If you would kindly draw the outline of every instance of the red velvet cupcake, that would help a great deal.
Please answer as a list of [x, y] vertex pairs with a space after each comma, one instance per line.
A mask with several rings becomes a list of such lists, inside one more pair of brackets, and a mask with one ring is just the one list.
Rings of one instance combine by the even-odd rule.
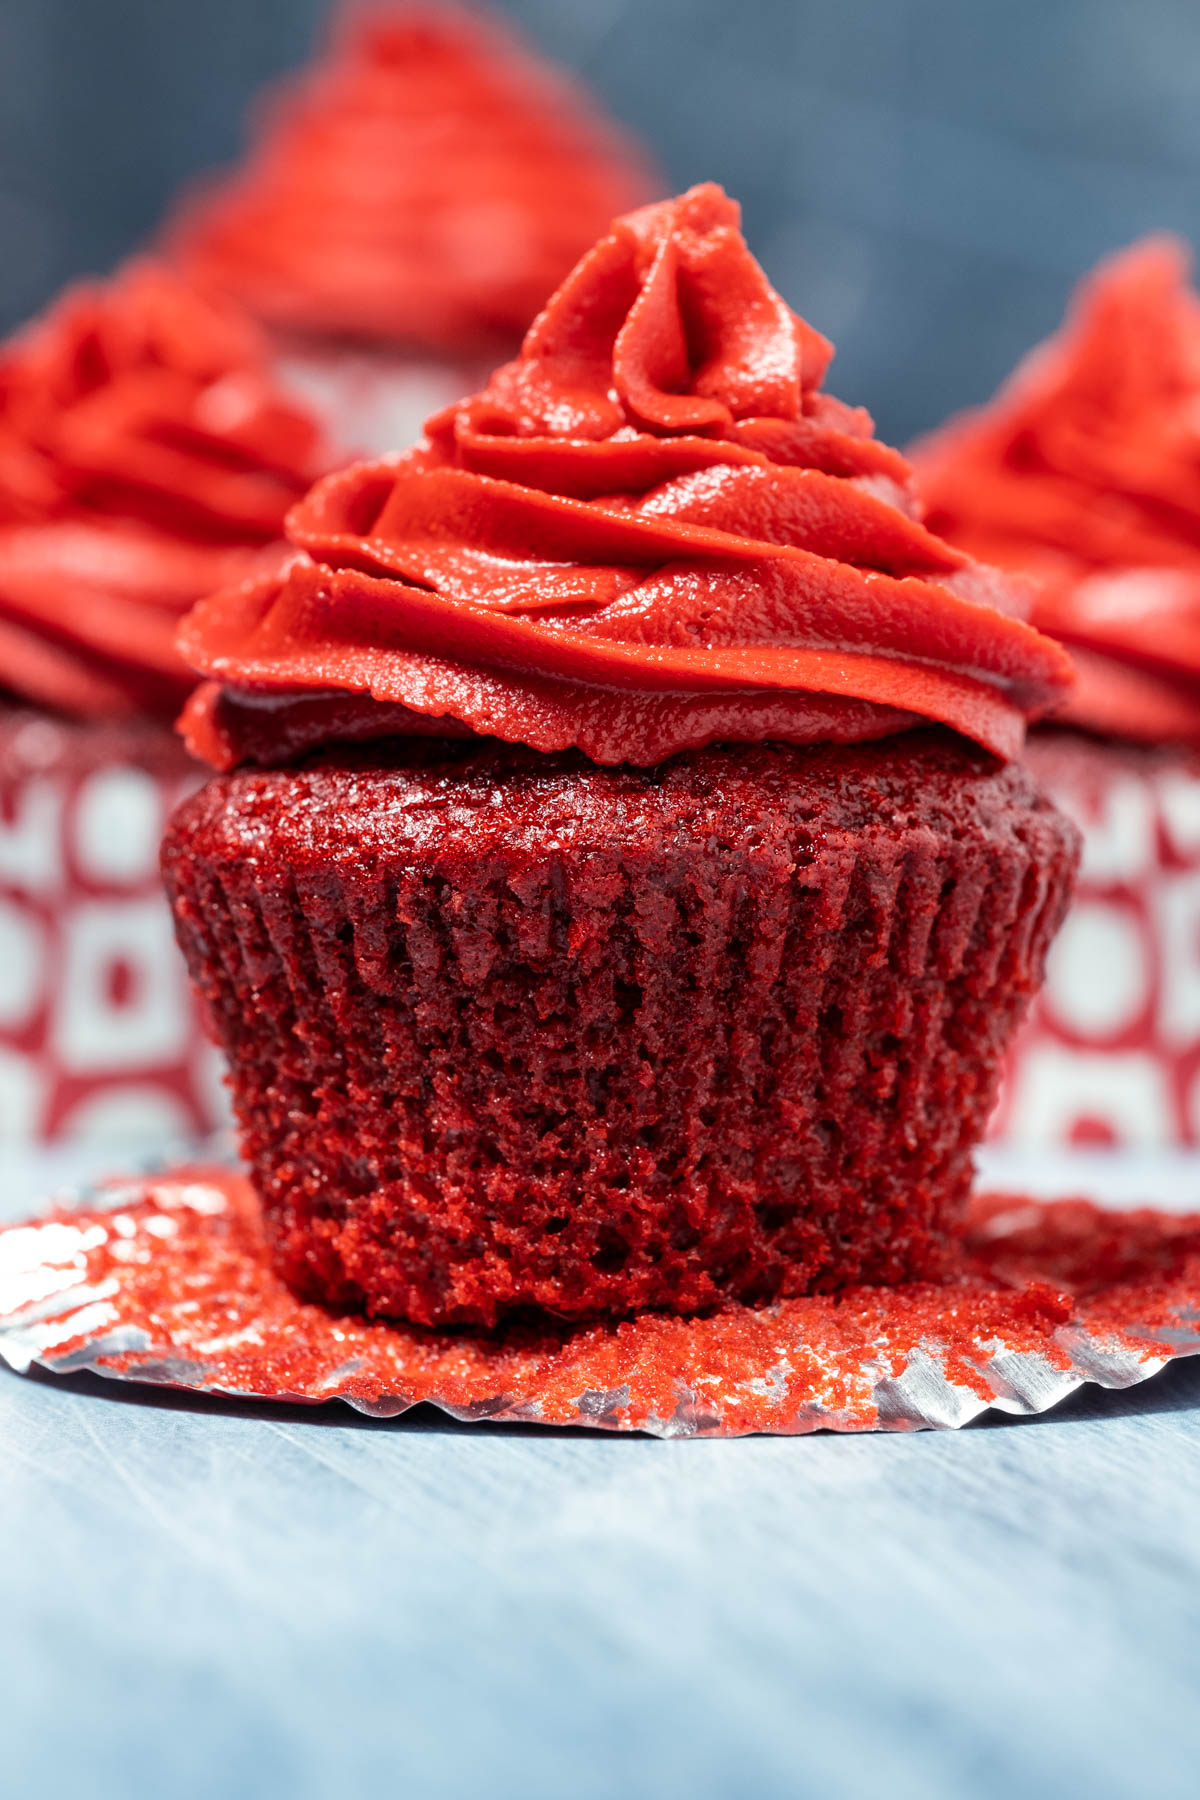
[[1200, 1142], [1200, 586], [1200, 301], [1188, 286], [1188, 252], [1173, 239], [1153, 237], [1106, 261], [1086, 280], [1060, 333], [1033, 353], [989, 405], [952, 423], [913, 451], [930, 527], [966, 550], [1036, 580], [1034, 622], [1068, 646], [1079, 670], [1077, 685], [1057, 713], [1062, 725], [1034, 733], [1027, 750], [1031, 766], [1085, 832], [1079, 898], [1049, 964], [1046, 987], [1018, 1049], [997, 1130], [1030, 1144], [1093, 1141], [1148, 1145]]
[[0, 352], [0, 962], [0, 1138], [111, 1134], [170, 1135], [207, 1128], [215, 1114], [209, 1054], [192, 1009], [158, 890], [155, 854], [164, 819], [196, 777], [170, 726], [194, 679], [173, 645], [179, 616], [210, 588], [263, 568], [276, 563], [284, 513], [320, 469], [316, 424], [276, 391], [257, 329], [225, 303], [215, 303], [155, 264], [139, 261], [106, 282], [76, 287]]
[[739, 237], [737, 208], [708, 186], [618, 221], [583, 260], [485, 391], [432, 421], [423, 447], [328, 479], [290, 517], [299, 557], [284, 574], [205, 601], [184, 627], [184, 650], [210, 678], [184, 715], [191, 744], [223, 770], [169, 827], [163, 861], [182, 946], [228, 1055], [242, 1135], [283, 1273], [300, 1292], [426, 1323], [491, 1323], [525, 1306], [575, 1316], [655, 1306], [677, 1310], [935, 1272], [956, 1228], [1002, 1050], [1032, 992], [1069, 889], [1076, 837], [1012, 758], [1029, 714], [1055, 700], [1070, 677], [1065, 655], [1014, 615], [1018, 592], [926, 532], [911, 514], [904, 460], [873, 437], [870, 420], [820, 390], [831, 348], [775, 295]]
[[427, 413], [477, 386], [498, 357], [510, 355], [548, 295], [614, 214], [650, 196], [655, 186], [640, 152], [599, 114], [585, 93], [521, 45], [506, 24], [453, 6], [372, 4], [345, 8], [327, 52], [274, 96], [245, 165], [186, 208], [169, 233], [186, 265], [226, 288], [274, 331], [291, 379], [301, 381], [348, 453], [377, 453], [415, 442]]

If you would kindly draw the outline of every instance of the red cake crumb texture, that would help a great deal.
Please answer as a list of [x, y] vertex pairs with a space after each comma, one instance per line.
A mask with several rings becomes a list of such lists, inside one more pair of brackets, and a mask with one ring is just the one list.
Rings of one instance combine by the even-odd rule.
[[931, 529], [985, 560], [1033, 576], [1038, 586], [1033, 622], [1071, 647], [1080, 681], [1062, 709], [1062, 718], [1096, 732], [1137, 740], [1200, 743], [1200, 301], [1188, 285], [1190, 254], [1182, 243], [1161, 236], [1147, 239], [1102, 263], [1081, 286], [1061, 332], [1036, 349], [989, 404], [952, 422], [912, 451]]
[[613, 215], [649, 197], [655, 184], [639, 151], [599, 114], [583, 92], [520, 45], [503, 24], [457, 6], [373, 5], [345, 8], [327, 54], [276, 94], [246, 165], [187, 207], [168, 235], [185, 266], [220, 284], [271, 325], [295, 331], [458, 354], [513, 345], [547, 296]]
[[[1147, 1371], [1195, 1345], [1200, 1307], [1200, 1216], [1105, 1212], [1082, 1200], [1046, 1205], [1009, 1195], [974, 1200], [957, 1263], [938, 1284], [846, 1290], [684, 1319], [658, 1313], [574, 1326], [531, 1320], [494, 1335], [439, 1332], [369, 1321], [298, 1301], [273, 1274], [258, 1201], [243, 1175], [197, 1168], [117, 1185], [85, 1211], [68, 1211], [0, 1232], [0, 1335], [21, 1324], [30, 1349], [49, 1368], [91, 1366], [112, 1375], [279, 1401], [345, 1399], [386, 1414], [429, 1400], [464, 1419], [495, 1418], [705, 1435], [908, 1427], [914, 1421], [885, 1417], [886, 1394], [917, 1358], [933, 1358], [966, 1399], [1003, 1402], [1022, 1356], [1058, 1372], [1082, 1365], [1101, 1380], [1104, 1358], [1137, 1359]], [[117, 1334], [138, 1336], [138, 1349], [105, 1350]], [[955, 1420], [977, 1410], [959, 1402]]]
[[716, 187], [620, 219], [576, 268], [486, 391], [431, 421], [426, 446], [323, 482], [290, 517], [298, 555], [283, 573], [206, 600], [183, 628], [184, 650], [208, 681], [186, 714], [190, 743], [224, 770], [236, 767], [179, 812], [163, 851], [180, 940], [229, 1058], [244, 1149], [265, 1204], [278, 1266], [298, 1292], [426, 1323], [492, 1323], [530, 1306], [569, 1316], [756, 1301], [859, 1280], [900, 1281], [939, 1270], [959, 1219], [1002, 1051], [1035, 987], [1071, 882], [1076, 835], [1006, 756], [1071, 678], [1065, 653], [1017, 617], [1023, 591], [930, 536], [913, 518], [906, 463], [874, 438], [870, 420], [820, 391], [831, 348], [775, 295], [741, 239], [737, 210]]
[[264, 551], [280, 538], [284, 514], [322, 468], [316, 426], [272, 383], [257, 330], [244, 318], [150, 261], [137, 261], [109, 280], [76, 286], [0, 351], [0, 687], [8, 696], [87, 720], [149, 714], [168, 726], [193, 680], [173, 644], [178, 618], [200, 595], [263, 566]]
[[211, 784], [171, 822], [163, 861], [182, 946], [231, 1062], [244, 1148], [271, 1216], [280, 1266], [297, 1289], [415, 1320], [493, 1320], [521, 1304], [573, 1315], [654, 1305], [690, 1309], [855, 1280], [901, 1280], [937, 1267], [971, 1182], [970, 1154], [991, 1108], [996, 1063], [1033, 991], [1069, 885], [1075, 838], [1017, 765], [1006, 768], [949, 735], [915, 733], [882, 746], [798, 749], [760, 745], [683, 754], [657, 770], [612, 770], [526, 751], [351, 753], [286, 772], [245, 772]]

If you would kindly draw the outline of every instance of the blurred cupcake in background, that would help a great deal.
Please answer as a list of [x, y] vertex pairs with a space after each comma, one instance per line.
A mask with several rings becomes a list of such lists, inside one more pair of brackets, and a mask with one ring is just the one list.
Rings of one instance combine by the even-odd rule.
[[0, 351], [0, 1139], [152, 1135], [205, 1130], [218, 1112], [209, 1053], [187, 993], [155, 874], [163, 818], [195, 779], [171, 725], [192, 682], [172, 643], [179, 616], [203, 594], [277, 559], [284, 514], [322, 466], [319, 431], [311, 416], [278, 390], [258, 328], [227, 301], [211, 299], [164, 266], [141, 259], [106, 281], [77, 285]]
[[1053, 729], [1042, 728], [1029, 740], [1027, 758], [1086, 833], [1077, 903], [1051, 956], [1046, 986], [1017, 1049], [997, 1127], [1002, 1136], [1031, 1143], [1094, 1142], [1159, 1145], [1200, 1143], [1200, 300], [1189, 285], [1190, 254], [1172, 237], [1150, 237], [1102, 263], [1081, 285], [1061, 331], [1032, 353], [988, 406], [954, 420], [912, 450], [931, 528], [970, 553], [1036, 578], [1035, 623], [1070, 647], [1080, 676]]
[[280, 86], [263, 111], [245, 164], [186, 203], [166, 234], [182, 264], [223, 286], [271, 328], [288, 371], [318, 403], [344, 452], [380, 452], [416, 441], [426, 414], [476, 386], [497, 359], [514, 353], [528, 324], [575, 261], [615, 214], [651, 196], [656, 184], [640, 151], [601, 115], [578, 85], [523, 47], [504, 24], [459, 7], [379, 4], [343, 8], [324, 56]]

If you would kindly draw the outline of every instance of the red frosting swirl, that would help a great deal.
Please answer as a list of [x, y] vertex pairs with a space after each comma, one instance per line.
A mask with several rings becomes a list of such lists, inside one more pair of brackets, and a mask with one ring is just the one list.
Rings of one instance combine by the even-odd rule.
[[1034, 622], [1071, 646], [1080, 677], [1062, 715], [1091, 729], [1143, 740], [1200, 739], [1200, 301], [1188, 288], [1189, 253], [1172, 238], [1150, 238], [1107, 260], [1081, 285], [1063, 329], [1030, 356], [988, 406], [951, 423], [913, 451], [930, 527], [976, 555], [1037, 579]]
[[925, 720], [942, 721], [1005, 756], [1020, 748], [1025, 718], [1056, 699], [1071, 677], [1065, 653], [1010, 613], [1021, 591], [934, 537], [910, 514], [905, 460], [873, 437], [870, 418], [819, 391], [831, 347], [776, 295], [741, 239], [737, 207], [707, 185], [619, 220], [577, 267], [530, 330], [518, 360], [499, 370], [483, 393], [432, 419], [427, 443], [404, 456], [355, 466], [319, 484], [289, 518], [289, 536], [302, 553], [285, 572], [202, 602], [181, 631], [185, 655], [210, 677], [185, 716], [191, 746], [220, 767], [244, 758], [272, 762], [317, 742], [414, 730], [476, 732], [550, 751], [574, 745], [598, 762], [653, 763], [679, 750], [719, 740], [862, 741]]
[[634, 148], [602, 121], [577, 87], [523, 50], [505, 30], [459, 9], [379, 6], [347, 13], [328, 57], [280, 91], [246, 166], [183, 215], [175, 238], [182, 256], [276, 326], [452, 352], [514, 344], [546, 297], [615, 213], [644, 199], [654, 187]]
[[193, 682], [173, 643], [179, 617], [201, 595], [259, 566], [264, 548], [280, 538], [285, 512], [318, 472], [316, 427], [274, 388], [255, 327], [150, 261], [131, 263], [106, 284], [79, 285], [0, 353], [0, 687], [16, 696], [80, 716], [98, 717], [145, 710], [172, 717]]

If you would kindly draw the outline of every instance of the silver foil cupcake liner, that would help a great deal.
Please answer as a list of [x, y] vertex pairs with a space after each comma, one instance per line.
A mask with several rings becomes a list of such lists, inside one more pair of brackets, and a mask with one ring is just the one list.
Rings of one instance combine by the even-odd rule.
[[1149, 1379], [1171, 1361], [1200, 1351], [1200, 1215], [1105, 1211], [1085, 1201], [1040, 1202], [1000, 1194], [975, 1198], [960, 1263], [941, 1284], [855, 1289], [685, 1319], [657, 1313], [583, 1325], [522, 1322], [496, 1334], [431, 1330], [336, 1313], [295, 1299], [272, 1273], [255, 1198], [245, 1177], [226, 1168], [199, 1167], [115, 1180], [41, 1217], [0, 1230], [0, 1358], [13, 1369], [97, 1375], [249, 1400], [312, 1404], [336, 1400], [383, 1419], [428, 1402], [456, 1418], [641, 1431], [662, 1437], [957, 1428], [988, 1412], [1040, 1414], [1086, 1383], [1124, 1389]]

